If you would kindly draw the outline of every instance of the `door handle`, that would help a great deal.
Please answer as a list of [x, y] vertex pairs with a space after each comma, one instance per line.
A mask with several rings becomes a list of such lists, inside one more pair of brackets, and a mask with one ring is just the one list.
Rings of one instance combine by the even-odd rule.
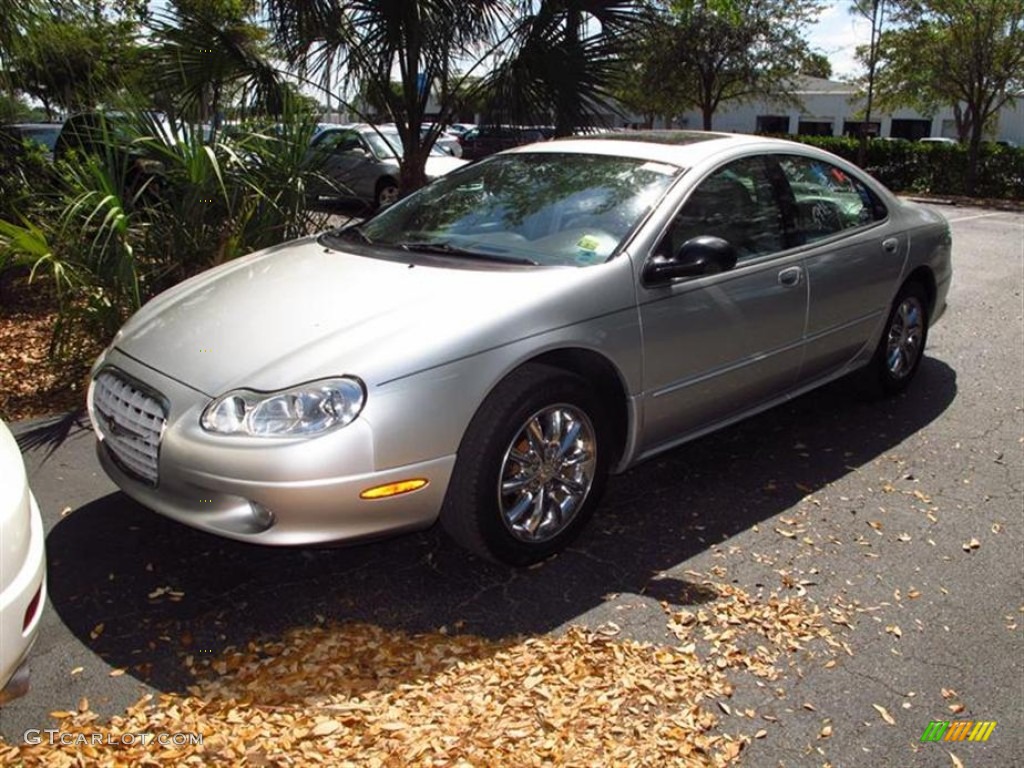
[[882, 241], [882, 249], [888, 253], [893, 254], [897, 252], [898, 248], [899, 242], [897, 238], [889, 238]]
[[802, 281], [803, 270], [800, 266], [795, 266], [784, 269], [778, 273], [778, 278], [779, 284], [788, 287], [793, 287], [799, 285]]

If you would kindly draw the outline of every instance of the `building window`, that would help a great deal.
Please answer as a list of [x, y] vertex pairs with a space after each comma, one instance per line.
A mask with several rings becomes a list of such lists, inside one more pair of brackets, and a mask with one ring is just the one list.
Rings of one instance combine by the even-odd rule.
[[863, 128], [866, 126], [866, 135], [871, 136], [880, 136], [880, 123], [873, 121], [869, 123], [862, 121], [844, 121], [843, 134], [850, 137], [861, 137]]
[[777, 134], [788, 134], [789, 130], [789, 117], [784, 115], [780, 116], [776, 115], [764, 115], [756, 117], [756, 130], [758, 133]]
[[891, 122], [890, 137], [910, 140], [915, 141], [921, 138], [930, 136], [931, 132], [931, 120], [921, 119], [893, 119]]
[[829, 136], [833, 135], [833, 122], [830, 120], [800, 120], [798, 128], [798, 135]]

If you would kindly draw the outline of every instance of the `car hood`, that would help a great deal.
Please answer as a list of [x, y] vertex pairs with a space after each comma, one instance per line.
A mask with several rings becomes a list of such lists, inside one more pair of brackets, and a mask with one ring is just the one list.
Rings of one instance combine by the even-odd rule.
[[322, 377], [347, 374], [358, 375], [372, 385], [624, 306], [628, 301], [630, 280], [616, 281], [616, 290], [597, 290], [614, 264], [577, 268], [522, 268], [443, 258], [414, 264], [332, 250], [309, 238], [247, 256], [197, 276], [158, 296], [144, 307], [118, 333], [114, 346], [137, 360], [211, 397], [240, 386], [267, 392]]

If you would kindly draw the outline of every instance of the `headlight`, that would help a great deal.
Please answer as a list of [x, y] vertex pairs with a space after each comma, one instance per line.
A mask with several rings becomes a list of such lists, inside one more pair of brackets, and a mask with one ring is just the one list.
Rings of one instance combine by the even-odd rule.
[[365, 402], [365, 394], [362, 382], [349, 376], [312, 382], [276, 392], [264, 393], [242, 390], [230, 392], [214, 400], [204, 411], [201, 421], [203, 428], [211, 432], [266, 437], [289, 437], [317, 435], [352, 422], [359, 414]]

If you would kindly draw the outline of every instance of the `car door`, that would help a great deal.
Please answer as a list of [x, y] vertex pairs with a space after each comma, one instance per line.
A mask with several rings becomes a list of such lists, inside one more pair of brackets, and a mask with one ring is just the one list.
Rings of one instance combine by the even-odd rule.
[[644, 345], [644, 385], [642, 453], [647, 453], [736, 417], [783, 395], [795, 385], [800, 367], [808, 297], [802, 257], [786, 249], [776, 180], [771, 179], [769, 163], [759, 155], [732, 161], [707, 175], [681, 205], [647, 261], [675, 252], [689, 239], [706, 234], [724, 239], [736, 248], [737, 264], [725, 272], [653, 285], [641, 278], [638, 294]]
[[873, 338], [888, 312], [909, 250], [907, 234], [897, 230], [880, 198], [863, 182], [844, 169], [819, 158], [799, 155], [778, 155], [777, 160], [789, 189], [789, 201], [783, 200], [783, 207], [793, 211], [787, 236], [793, 245], [801, 247], [808, 281], [809, 301], [805, 357], [800, 379], [805, 383], [829, 377], [841, 370], [857, 356]]
[[371, 187], [370, 195], [372, 199], [372, 182], [367, 182], [367, 178], [373, 174], [367, 168], [373, 163], [372, 154], [361, 138], [358, 131], [350, 130], [324, 131], [315, 141], [312, 148], [320, 165], [320, 171], [337, 185], [340, 195], [367, 199], [367, 186]]

